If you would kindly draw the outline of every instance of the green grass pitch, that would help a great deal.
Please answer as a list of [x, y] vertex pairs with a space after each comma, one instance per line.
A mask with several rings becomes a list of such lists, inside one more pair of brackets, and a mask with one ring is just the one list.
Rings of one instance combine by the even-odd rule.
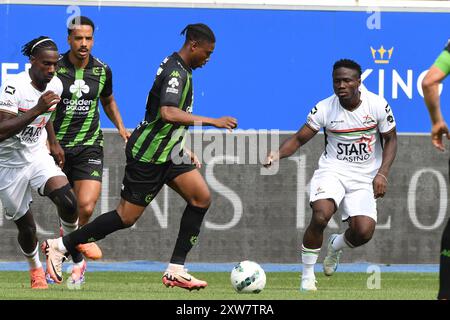
[[381, 289], [368, 289], [367, 284], [370, 274], [362, 273], [337, 273], [329, 278], [317, 272], [318, 291], [305, 293], [299, 291], [299, 273], [289, 272], [273, 272], [267, 273], [267, 283], [265, 288], [260, 294], [241, 294], [235, 293], [230, 283], [229, 273], [217, 272], [192, 272], [197, 277], [208, 281], [208, 287], [203, 290], [188, 291], [180, 288], [166, 288], [161, 281], [162, 272], [94, 272], [86, 274], [86, 283], [79, 289], [71, 289], [64, 283], [60, 285], [50, 285], [49, 290], [30, 290], [28, 272], [16, 272], [2, 271], [0, 275], [0, 299], [5, 300], [21, 299], [26, 300], [40, 299], [89, 300], [223, 300], [330, 300], [336, 299], [341, 300], [435, 300], [438, 288], [438, 273], [381, 273]]

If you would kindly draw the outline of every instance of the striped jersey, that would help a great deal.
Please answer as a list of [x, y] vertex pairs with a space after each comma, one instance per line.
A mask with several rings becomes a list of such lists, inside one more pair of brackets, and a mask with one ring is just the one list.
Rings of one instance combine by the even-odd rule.
[[89, 61], [85, 69], [78, 69], [69, 61], [69, 53], [67, 52], [59, 59], [58, 66], [57, 75], [63, 84], [63, 92], [61, 100], [52, 116], [56, 137], [62, 146], [68, 148], [81, 145], [92, 145], [103, 146], [103, 136], [100, 126], [99, 103], [99, 97], [109, 97], [112, 93], [112, 73], [110, 68], [105, 64], [90, 54]]
[[[37, 117], [20, 132], [13, 136], [0, 142], [0, 167], [22, 167], [28, 165], [36, 158], [36, 154], [43, 151], [49, 153], [46, 147], [47, 133], [45, 127], [55, 109], [56, 105], [52, 105], [48, 110]], [[47, 91], [51, 91], [60, 96], [63, 89], [61, 81], [57, 77], [53, 77], [51, 81], [46, 85], [46, 89], [42, 92], [38, 90], [32, 85], [32, 81], [29, 75], [29, 71], [24, 71], [15, 76], [8, 79], [0, 89], [0, 112], [8, 113], [19, 117], [36, 106], [40, 97]]]
[[341, 172], [350, 172], [373, 178], [382, 163], [382, 142], [380, 133], [386, 133], [395, 128], [395, 120], [391, 108], [385, 99], [360, 86], [361, 98], [361, 104], [355, 110], [349, 111], [342, 107], [336, 94], [321, 101], [312, 109], [307, 118], [307, 124], [311, 129], [318, 131], [323, 127], [326, 141], [324, 150], [319, 161], [319, 169], [326, 169], [337, 170]]
[[172, 159], [174, 155], [180, 154], [184, 144], [188, 126], [167, 123], [162, 120], [160, 110], [161, 106], [165, 106], [177, 108], [189, 113], [192, 112], [193, 97], [192, 70], [188, 67], [176, 51], [170, 56], [164, 59], [159, 67], [152, 87], [147, 97], [145, 118], [136, 128], [128, 141], [126, 151], [127, 159], [134, 160], [147, 163], [158, 164], [164, 163]]

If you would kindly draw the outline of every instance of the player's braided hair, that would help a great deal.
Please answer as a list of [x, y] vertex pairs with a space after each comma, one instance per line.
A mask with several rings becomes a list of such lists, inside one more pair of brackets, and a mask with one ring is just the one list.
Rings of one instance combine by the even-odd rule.
[[58, 51], [58, 49], [56, 43], [50, 38], [46, 36], [41, 36], [39, 37], [34, 39], [24, 45], [21, 52], [26, 56], [29, 57], [36, 54], [39, 50], [47, 50]]
[[336, 61], [334, 65], [333, 66], [333, 72], [337, 69], [342, 67], [350, 69], [352, 69], [358, 72], [359, 77], [361, 77], [362, 73], [362, 70], [360, 65], [354, 61], [349, 59], [342, 59], [337, 61]]
[[205, 40], [211, 43], [215, 43], [216, 41], [215, 36], [212, 30], [206, 25], [202, 23], [199, 23], [195, 24], [190, 24], [185, 27], [181, 32], [180, 34], [182, 35], [186, 35], [186, 41], [192, 41], [190, 40], [199, 41]]

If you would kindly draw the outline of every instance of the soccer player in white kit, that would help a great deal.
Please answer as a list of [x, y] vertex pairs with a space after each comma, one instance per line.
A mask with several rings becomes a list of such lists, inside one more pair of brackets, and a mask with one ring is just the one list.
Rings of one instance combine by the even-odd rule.
[[[30, 208], [30, 204], [32, 200], [31, 189], [38, 191], [41, 195], [48, 196], [57, 206], [62, 226], [69, 233], [78, 228], [78, 216], [76, 199], [67, 179], [50, 154], [46, 146], [47, 136], [51, 152], [62, 166], [65, 159], [55, 136], [50, 118], [52, 112], [59, 101], [63, 88], [61, 81], [54, 76], [59, 56], [56, 44], [49, 37], [39, 37], [24, 45], [22, 53], [30, 58], [31, 68], [4, 82], [0, 90], [0, 197], [6, 218], [14, 221], [18, 229], [18, 240], [21, 250], [27, 259], [30, 267], [31, 289], [47, 289], [47, 284], [43, 268], [39, 259], [38, 240], [36, 234], [36, 225]], [[73, 275], [78, 276], [84, 272], [83, 268], [85, 264], [80, 253], [80, 257], [73, 257], [75, 263]]]
[[301, 254], [303, 266], [302, 279], [300, 291], [317, 291], [314, 269], [323, 241], [323, 232], [333, 214], [339, 209], [343, 221], [348, 221], [349, 227], [344, 233], [331, 235], [328, 241], [328, 251], [323, 263], [325, 275], [331, 276], [337, 268], [342, 249], [358, 247], [366, 243], [372, 238], [377, 220], [376, 199], [384, 196], [387, 188], [389, 171], [396, 155], [397, 145], [395, 122], [392, 110], [386, 100], [361, 86], [361, 66], [352, 60], [342, 59], [334, 64], [332, 73], [334, 94], [330, 97], [319, 102], [311, 111], [304, 126], [282, 144], [277, 152], [271, 152], [264, 166], [269, 167], [274, 161], [290, 156], [323, 128], [326, 140], [325, 149], [320, 158], [318, 168], [314, 173], [310, 186], [310, 202], [313, 212], [311, 221], [304, 234]]

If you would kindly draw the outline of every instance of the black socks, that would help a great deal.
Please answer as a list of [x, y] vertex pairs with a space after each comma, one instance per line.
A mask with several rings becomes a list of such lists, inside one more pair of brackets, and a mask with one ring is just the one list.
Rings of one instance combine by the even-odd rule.
[[203, 219], [208, 209], [209, 208], [202, 208], [193, 206], [188, 204], [183, 213], [181, 220], [179, 232], [175, 247], [171, 258], [170, 263], [184, 265], [185, 260], [188, 253], [197, 241]]

